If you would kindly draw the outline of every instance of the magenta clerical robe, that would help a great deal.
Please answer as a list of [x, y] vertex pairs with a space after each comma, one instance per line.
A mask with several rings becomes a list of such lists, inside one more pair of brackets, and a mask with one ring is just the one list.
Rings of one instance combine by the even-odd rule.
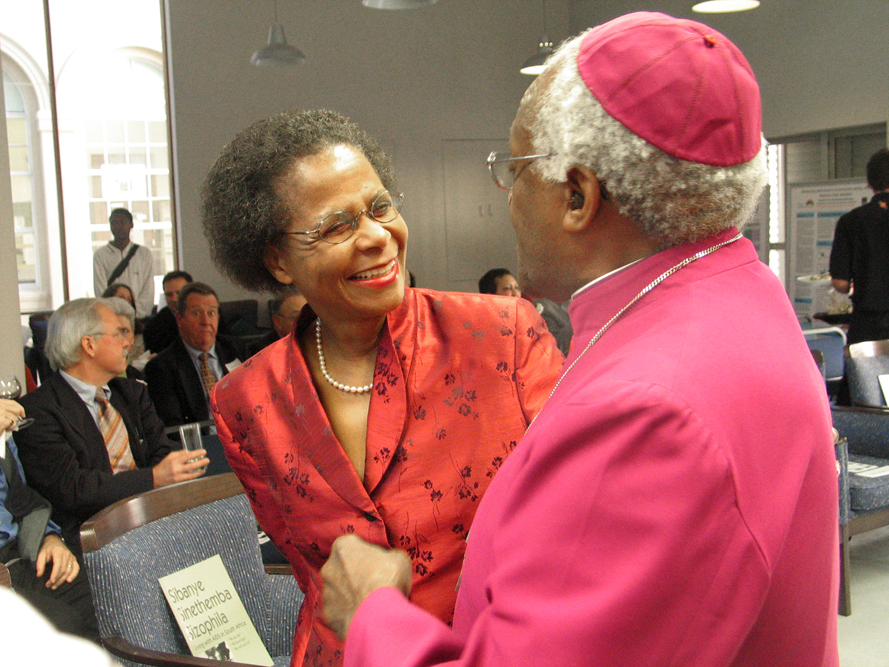
[[486, 667], [670, 667], [837, 667], [838, 499], [830, 414], [825, 388], [781, 284], [744, 238], [684, 266], [642, 297], [583, 355], [586, 344], [624, 306], [666, 270], [738, 233], [733, 229], [701, 242], [669, 248], [585, 288], [569, 307], [575, 337], [564, 380], [492, 484], [478, 512], [470, 537], [452, 630], [410, 604], [394, 588], [379, 589], [366, 598], [353, 619], [346, 642], [346, 667], [411, 667], [436, 665]]

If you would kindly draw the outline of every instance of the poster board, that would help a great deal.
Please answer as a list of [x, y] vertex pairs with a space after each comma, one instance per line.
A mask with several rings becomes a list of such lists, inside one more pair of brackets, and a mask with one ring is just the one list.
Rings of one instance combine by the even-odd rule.
[[745, 237], [752, 242], [761, 261], [768, 264], [769, 258], [769, 216], [770, 194], [771, 188], [767, 185], [763, 190], [754, 212], [751, 218], [745, 225], [742, 230]]
[[788, 293], [798, 316], [810, 316], [817, 312], [842, 312], [850, 307], [847, 296], [834, 292], [828, 274], [830, 256], [836, 224], [842, 215], [870, 200], [872, 192], [864, 179], [840, 179], [818, 183], [788, 185], [788, 225], [787, 234], [792, 243], [788, 244]]
[[191, 651], [194, 656], [259, 665], [270, 667], [274, 664], [255, 628], [218, 554], [192, 566], [158, 579], [168, 603]]

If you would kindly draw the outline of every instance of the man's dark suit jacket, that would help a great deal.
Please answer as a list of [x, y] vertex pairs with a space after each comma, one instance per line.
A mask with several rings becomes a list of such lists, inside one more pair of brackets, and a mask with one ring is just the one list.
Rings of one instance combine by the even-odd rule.
[[177, 339], [179, 335], [177, 322], [174, 314], [169, 307], [165, 306], [148, 320], [145, 324], [143, 332], [143, 339], [146, 349], [153, 353], [159, 353], [163, 351]]
[[247, 352], [248, 356], [252, 356], [266, 347], [279, 340], [280, 338], [275, 330], [273, 328], [271, 331], [262, 336], [251, 341], [247, 347]]
[[113, 474], [103, 437], [87, 406], [60, 373], [56, 372], [48, 381], [19, 400], [28, 415], [36, 420], [33, 425], [16, 433], [15, 438], [28, 483], [53, 505], [52, 519], [61, 527], [63, 537], [75, 553], [80, 553], [79, 525], [98, 511], [119, 500], [154, 488], [152, 468], [171, 451], [172, 444], [163, 432], [163, 426], [154, 409], [144, 383], [124, 378], [114, 378], [107, 384], [111, 390], [110, 402], [120, 413], [128, 431], [130, 447], [138, 469]]
[[[151, 359], [145, 366], [144, 373], [148, 386], [149, 394], [160, 418], [167, 427], [211, 419], [202, 380], [181, 338], [177, 338], [168, 348]], [[243, 346], [238, 339], [217, 335], [215, 351], [223, 367], [223, 373], [227, 373], [226, 365], [235, 360], [246, 360], [247, 356]]]

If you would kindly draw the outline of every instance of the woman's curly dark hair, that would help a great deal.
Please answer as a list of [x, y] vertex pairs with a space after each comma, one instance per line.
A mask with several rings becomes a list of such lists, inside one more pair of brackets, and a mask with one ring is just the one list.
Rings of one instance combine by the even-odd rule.
[[223, 273], [246, 289], [276, 291], [283, 287], [266, 268], [263, 260], [266, 249], [278, 240], [287, 223], [290, 213], [282, 203], [275, 188], [277, 182], [297, 159], [317, 154], [330, 147], [349, 144], [366, 157], [387, 189], [395, 190], [394, 173], [390, 159], [377, 142], [344, 116], [328, 110], [310, 110], [292, 109], [257, 122], [241, 132], [226, 146], [206, 177], [202, 190], [202, 222], [213, 260]]

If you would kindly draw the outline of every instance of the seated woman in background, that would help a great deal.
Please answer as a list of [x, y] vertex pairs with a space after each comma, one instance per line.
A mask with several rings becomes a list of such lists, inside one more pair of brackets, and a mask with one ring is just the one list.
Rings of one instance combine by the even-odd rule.
[[561, 370], [563, 358], [532, 305], [519, 299], [406, 288], [405, 252], [408, 234], [390, 162], [377, 143], [346, 119], [332, 112], [292, 110], [254, 124], [230, 142], [208, 175], [203, 192], [203, 223], [215, 263], [235, 281], [253, 291], [293, 285], [308, 299], [291, 334], [268, 347], [220, 380], [213, 394], [214, 416], [231, 465], [242, 481], [261, 526], [287, 558], [306, 595], [295, 636], [292, 665], [340, 664], [342, 644], [321, 617], [321, 579], [319, 573], [335, 537], [348, 532], [384, 547], [405, 549], [414, 563], [412, 600], [447, 622], [452, 617], [466, 537], [479, 502], [497, 470], [544, 403]]
[[143, 369], [151, 355], [144, 350], [141, 333], [138, 337], [135, 333], [135, 309], [124, 299], [119, 297], [108, 300], [109, 306], [117, 317], [122, 331], [125, 331], [125, 340], [128, 352], [128, 364], [123, 376], [133, 379], [144, 381]]
[[[113, 283], [107, 287], [102, 294], [102, 298], [118, 297], [124, 300], [132, 306], [135, 314], [135, 299], [131, 288], [127, 285], [123, 283]], [[134, 334], [141, 334], [143, 328], [143, 324], [141, 320], [136, 320], [134, 316], [133, 327]]]
[[123, 299], [129, 303], [135, 310], [135, 301], [133, 293], [130, 287], [123, 283], [114, 283], [107, 287], [101, 296], [103, 298], [118, 297]]

